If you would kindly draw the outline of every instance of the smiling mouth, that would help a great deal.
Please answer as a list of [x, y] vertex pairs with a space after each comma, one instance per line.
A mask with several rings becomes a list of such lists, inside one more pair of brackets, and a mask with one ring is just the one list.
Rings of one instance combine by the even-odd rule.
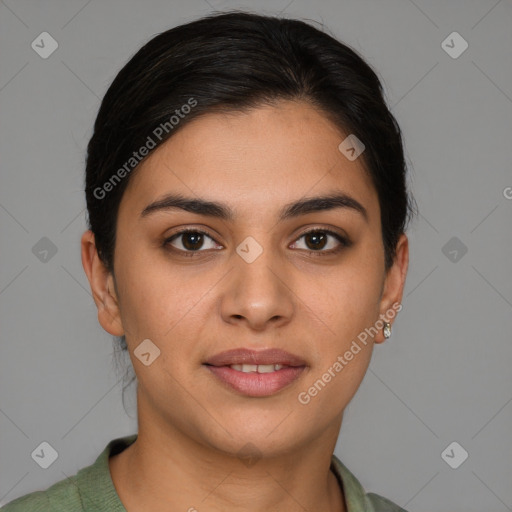
[[247, 397], [266, 397], [274, 395], [296, 382], [307, 368], [306, 362], [297, 356], [279, 349], [269, 349], [257, 351], [243, 348], [221, 352], [202, 364], [215, 378], [214, 382], [218, 383], [225, 389]]

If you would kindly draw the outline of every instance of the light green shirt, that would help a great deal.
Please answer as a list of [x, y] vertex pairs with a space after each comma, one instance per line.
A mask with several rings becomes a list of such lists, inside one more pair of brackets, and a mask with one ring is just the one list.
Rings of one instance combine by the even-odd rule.
[[[112, 481], [108, 464], [109, 457], [122, 451], [136, 440], [137, 434], [115, 439], [109, 442], [93, 464], [82, 469], [75, 475], [54, 484], [45, 491], [36, 491], [17, 498], [0, 509], [4, 512], [126, 512]], [[385, 498], [373, 493], [366, 493], [357, 479], [341, 462], [337, 457], [333, 455], [331, 464], [331, 468], [336, 476], [345, 496], [347, 512], [408, 512]]]

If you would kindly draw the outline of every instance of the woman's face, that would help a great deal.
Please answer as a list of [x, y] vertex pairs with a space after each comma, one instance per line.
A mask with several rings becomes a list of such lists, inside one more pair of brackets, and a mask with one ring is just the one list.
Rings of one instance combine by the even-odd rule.
[[[209, 114], [191, 122], [148, 157], [132, 177], [119, 207], [114, 263], [115, 291], [110, 275], [107, 279], [113, 299], [100, 309], [100, 322], [113, 335], [125, 334], [138, 382], [139, 427], [177, 430], [204, 445], [235, 454], [249, 441], [260, 451], [275, 454], [307, 445], [327, 431], [337, 434], [344, 409], [358, 389], [370, 361], [373, 342], [383, 341], [381, 317], [400, 301], [407, 268], [407, 240], [404, 234], [400, 240], [396, 263], [386, 274], [377, 194], [358, 157], [352, 162], [337, 148], [348, 134], [343, 134], [320, 113], [306, 103], [282, 101], [277, 107], [264, 106], [245, 114]], [[234, 348], [258, 352], [268, 349], [284, 350], [293, 356], [269, 353], [266, 360], [249, 352], [213, 358]], [[165, 206], [165, 197], [171, 194], [186, 199], [185, 208]], [[327, 196], [346, 196], [354, 202], [312, 202], [306, 201]], [[364, 330], [376, 325], [379, 333], [373, 340], [373, 330], [362, 343]], [[215, 203], [219, 207], [201, 207], [199, 202]], [[262, 366], [229, 367], [253, 362]], [[184, 228], [195, 232], [178, 235]], [[161, 200], [161, 207], [147, 207]]]

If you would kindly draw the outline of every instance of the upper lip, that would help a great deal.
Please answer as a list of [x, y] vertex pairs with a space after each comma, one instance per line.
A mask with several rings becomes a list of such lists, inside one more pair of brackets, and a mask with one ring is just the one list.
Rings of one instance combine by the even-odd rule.
[[205, 364], [216, 366], [226, 366], [243, 364], [264, 365], [268, 365], [277, 364], [289, 366], [305, 366], [307, 362], [297, 356], [280, 349], [253, 350], [244, 348], [239, 348], [222, 352], [215, 355], [208, 359]]

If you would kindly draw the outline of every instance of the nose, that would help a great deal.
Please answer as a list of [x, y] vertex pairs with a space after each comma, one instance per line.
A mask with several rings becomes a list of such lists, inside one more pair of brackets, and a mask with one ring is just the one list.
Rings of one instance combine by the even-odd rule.
[[223, 320], [229, 324], [238, 325], [244, 324], [253, 331], [262, 331], [270, 327], [280, 327], [289, 323], [296, 309], [295, 304], [296, 299], [293, 293], [293, 287], [290, 281], [290, 276], [285, 274], [284, 265], [271, 250], [265, 250], [256, 260], [249, 263], [243, 259], [235, 252], [232, 257], [234, 265], [226, 280], [221, 298], [221, 315]]

